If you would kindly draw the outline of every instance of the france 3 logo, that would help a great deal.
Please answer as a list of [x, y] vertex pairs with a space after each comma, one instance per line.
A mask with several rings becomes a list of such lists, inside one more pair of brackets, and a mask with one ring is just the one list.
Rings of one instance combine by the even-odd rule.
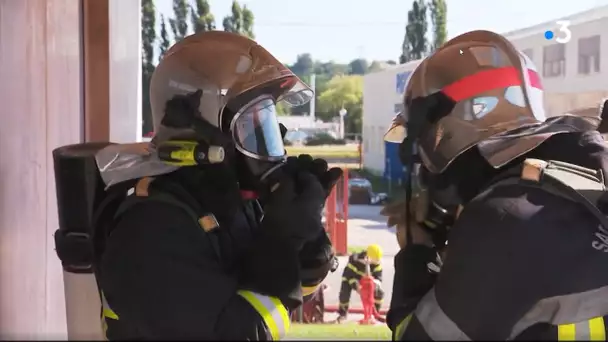
[[557, 27], [556, 32], [548, 30], [544, 33], [544, 37], [549, 40], [555, 39], [556, 42], [560, 44], [565, 44], [569, 42], [572, 38], [572, 34], [570, 30], [570, 21], [564, 20], [556, 22]]

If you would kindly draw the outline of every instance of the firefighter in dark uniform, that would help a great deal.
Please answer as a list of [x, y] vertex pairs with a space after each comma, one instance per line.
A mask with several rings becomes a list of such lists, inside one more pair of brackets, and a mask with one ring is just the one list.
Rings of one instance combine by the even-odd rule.
[[[313, 95], [312, 91], [267, 51], [250, 39], [233, 33], [212, 31], [192, 35], [175, 44], [165, 55], [152, 76], [150, 94], [155, 131], [150, 154], [144, 158], [118, 154], [106, 165], [100, 165], [101, 174], [107, 184], [115, 187], [129, 179], [139, 179], [126, 202], [119, 206], [107, 228], [103, 250], [96, 273], [103, 300], [103, 309], [108, 338], [112, 340], [278, 340], [289, 328], [289, 312], [300, 306], [304, 296], [313, 293], [335, 263], [331, 245], [321, 223], [321, 212], [326, 196], [341, 175], [341, 169], [328, 169], [326, 162], [305, 156], [286, 158], [276, 114], [276, 104], [282, 102], [293, 105], [303, 105]], [[175, 160], [171, 165], [159, 152], [168, 142], [177, 148], [168, 155]]]
[[[398, 226], [401, 250], [395, 257], [395, 274], [392, 299], [387, 321], [396, 340], [607, 340], [605, 320], [608, 311], [608, 274], [604, 271], [608, 262], [606, 220], [583, 201], [573, 201], [574, 195], [565, 196], [563, 183], [544, 183], [545, 178], [565, 175], [566, 171], [553, 162], [550, 169], [546, 161], [557, 161], [577, 165], [566, 169], [569, 174], [589, 180], [605, 189], [603, 177], [598, 173], [591, 177], [583, 168], [608, 172], [608, 148], [598, 131], [599, 117], [579, 117], [568, 115], [547, 118], [544, 112], [543, 93], [539, 75], [530, 60], [502, 36], [488, 31], [473, 31], [454, 38], [421, 62], [411, 76], [406, 87], [404, 107], [385, 136], [386, 140], [401, 144], [401, 158], [408, 171], [406, 199], [403, 209], [410, 224]], [[431, 225], [427, 224], [429, 205], [454, 219], [447, 236], [447, 254], [441, 259]]]
[[337, 323], [343, 323], [347, 318], [351, 294], [353, 290], [359, 293], [359, 282], [361, 277], [365, 275], [367, 262], [369, 262], [371, 274], [376, 283], [374, 295], [376, 309], [380, 310], [383, 302], [384, 292], [381, 287], [382, 283], [382, 267], [381, 263], [382, 257], [382, 248], [376, 244], [370, 244], [365, 251], [352, 254], [349, 258], [348, 263], [344, 268], [339, 295], [339, 303]]

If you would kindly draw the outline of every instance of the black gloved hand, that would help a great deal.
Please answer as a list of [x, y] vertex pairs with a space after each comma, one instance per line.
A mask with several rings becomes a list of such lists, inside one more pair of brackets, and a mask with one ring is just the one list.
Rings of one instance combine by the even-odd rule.
[[338, 266], [338, 261], [333, 250], [331, 242], [326, 232], [322, 231], [316, 239], [306, 242], [299, 253], [298, 257], [300, 261], [300, 275], [303, 286], [315, 286], [321, 283], [326, 277], [328, 273], [336, 270]]
[[199, 107], [202, 90], [200, 90], [184, 95], [176, 95], [165, 103], [165, 115], [161, 122], [162, 125], [173, 128], [191, 128], [196, 117], [200, 117]]
[[304, 170], [291, 174], [286, 174], [281, 180], [278, 187], [268, 196], [264, 211], [264, 216], [261, 223], [263, 231], [284, 239], [286, 243], [291, 243], [295, 249], [300, 250], [305, 242], [317, 238], [323, 230], [321, 222], [321, 215], [325, 200], [325, 190], [315, 175]]
[[294, 156], [287, 158], [284, 168], [288, 173], [295, 174], [302, 171], [307, 171], [314, 175], [319, 181], [325, 192], [325, 198], [327, 198], [343, 173], [342, 169], [335, 167], [328, 170], [328, 163], [322, 159], [313, 159], [313, 157], [307, 154], [302, 154], [296, 157]]

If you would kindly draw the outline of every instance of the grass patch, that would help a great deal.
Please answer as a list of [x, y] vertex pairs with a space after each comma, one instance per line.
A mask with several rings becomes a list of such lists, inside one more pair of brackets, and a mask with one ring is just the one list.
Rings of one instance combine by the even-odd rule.
[[360, 325], [356, 323], [334, 324], [300, 324], [292, 323], [290, 331], [286, 338], [287, 339], [318, 340], [391, 340], [391, 330], [383, 323], [378, 323], [375, 325]]
[[360, 164], [358, 163], [328, 163], [329, 168], [334, 167], [338, 167], [344, 169], [354, 170], [358, 170], [360, 166]]
[[288, 155], [308, 154], [314, 157], [321, 158], [359, 158], [359, 153], [357, 145], [325, 145], [323, 146], [285, 146]]

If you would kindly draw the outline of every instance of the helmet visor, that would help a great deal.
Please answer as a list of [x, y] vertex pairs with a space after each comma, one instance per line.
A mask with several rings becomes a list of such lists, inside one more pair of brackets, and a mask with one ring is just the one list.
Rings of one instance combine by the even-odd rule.
[[388, 142], [395, 143], [400, 143], [404, 140], [407, 135], [405, 124], [406, 124], [405, 113], [403, 112], [399, 112], [394, 117], [390, 127], [384, 135], [384, 140]]
[[231, 129], [236, 146], [242, 153], [254, 158], [266, 160], [275, 160], [283, 158], [285, 154], [282, 138], [276, 112], [276, 105], [271, 96], [262, 96], [253, 100], [234, 116]]

